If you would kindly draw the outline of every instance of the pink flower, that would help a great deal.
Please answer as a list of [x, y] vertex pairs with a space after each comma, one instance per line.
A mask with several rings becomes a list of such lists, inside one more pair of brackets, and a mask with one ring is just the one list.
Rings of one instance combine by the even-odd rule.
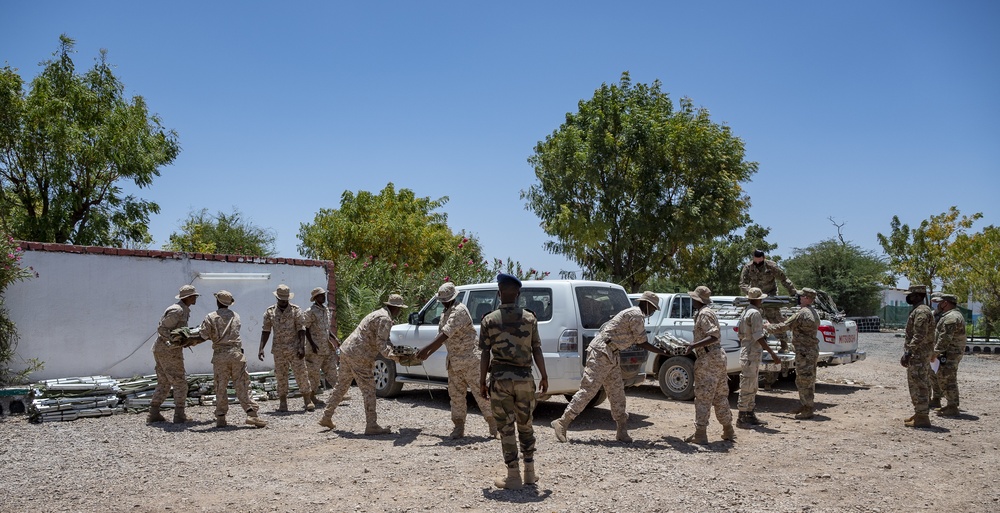
[[463, 245], [461, 242], [458, 246], [459, 249], [463, 248], [464, 243]]
[[468, 242], [469, 239], [464, 237], [463, 236], [462, 242], [464, 243]]
[[357, 258], [357, 254], [353, 251], [352, 250], [350, 254], [352, 259], [356, 259]]
[[445, 283], [446, 282], [450, 281], [450, 275], [444, 278]]
[[368, 267], [369, 263], [370, 262], [366, 262], [363, 264], [363, 268], [364, 268]]
[[408, 267], [408, 265], [409, 264], [405, 263], [404, 262], [403, 267]]
[[475, 262], [471, 259], [470, 259], [467, 264], [468, 265], [473, 265], [474, 263]]

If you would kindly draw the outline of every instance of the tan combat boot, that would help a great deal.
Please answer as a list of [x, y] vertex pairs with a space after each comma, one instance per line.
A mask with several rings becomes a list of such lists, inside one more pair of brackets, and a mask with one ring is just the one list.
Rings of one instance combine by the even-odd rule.
[[623, 425], [618, 425], [616, 431], [616, 439], [621, 442], [628, 443], [632, 443], [633, 441], [632, 437], [629, 434], [626, 427]]
[[279, 399], [279, 405], [277, 411], [280, 412], [286, 412], [288, 411], [287, 400], [287, 396], [280, 396]]
[[382, 427], [375, 423], [371, 423], [366, 426], [364, 434], [369, 436], [374, 435], [380, 435], [387, 434], [391, 432], [390, 426]]
[[805, 408], [804, 406], [800, 404], [797, 408], [793, 409], [790, 413], [796, 415], [801, 413]]
[[556, 438], [560, 442], [567, 442], [567, 424], [560, 418], [553, 421], [550, 425], [554, 429]]
[[331, 430], [336, 428], [335, 424], [332, 420], [332, 416], [325, 415], [319, 420], [318, 424]]
[[151, 405], [150, 408], [147, 419], [147, 423], [164, 422], [167, 420], [161, 414], [159, 405]]
[[696, 430], [694, 434], [686, 438], [685, 442], [689, 443], [693, 443], [703, 445], [708, 444], [707, 432], [707, 428], [702, 426], [696, 426]]
[[318, 407], [325, 406], [326, 402], [319, 398], [322, 394], [322, 392], [320, 391], [314, 391], [312, 394], [312, 400], [315, 406]]
[[523, 484], [528, 485], [534, 484], [538, 482], [538, 477], [534, 469], [534, 461], [524, 461]]
[[512, 467], [508, 467], [506, 477], [497, 478], [494, 483], [497, 488], [512, 490], [520, 490], [523, 486], [522, 478], [518, 467], [516, 464]]
[[304, 406], [305, 410], [310, 412], [315, 410], [315, 405], [312, 399], [312, 393], [304, 393], [303, 396]]
[[814, 412], [813, 408], [809, 407], [803, 407], [800, 412], [796, 414], [794, 418], [800, 420], [805, 420], [810, 419], [814, 417]]
[[173, 419], [173, 423], [177, 424], [181, 424], [185, 423], [189, 420], [185, 413], [185, 407], [175, 407], [174, 412]]
[[217, 415], [216, 418], [216, 427], [219, 428], [223, 428], [228, 426], [227, 421], [225, 415]]
[[256, 412], [248, 412], [245, 424], [250, 425], [257, 427], [267, 427], [267, 422], [257, 416]]
[[451, 432], [450, 437], [452, 439], [459, 439], [464, 436], [465, 422], [463, 421], [453, 419], [454, 425], [453, 431]]
[[936, 397], [931, 399], [929, 403], [929, 407], [933, 409], [942, 407], [941, 406], [941, 399], [940, 397]]
[[735, 441], [736, 436], [732, 423], [723, 426], [722, 440]]
[[960, 411], [958, 405], [949, 404], [948, 405], [935, 411], [936, 415], [941, 416], [960, 416]]
[[916, 414], [912, 417], [903, 423], [907, 427], [932, 427], [928, 414], [924, 413], [925, 414]]

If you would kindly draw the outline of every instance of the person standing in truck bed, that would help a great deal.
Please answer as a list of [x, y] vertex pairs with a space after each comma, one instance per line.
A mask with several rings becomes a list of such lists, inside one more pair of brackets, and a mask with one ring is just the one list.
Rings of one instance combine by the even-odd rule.
[[[747, 293], [751, 287], [758, 287], [765, 295], [776, 296], [778, 291], [777, 283], [779, 279], [791, 296], [797, 296], [797, 291], [794, 285], [781, 268], [773, 261], [765, 259], [765, 253], [758, 249], [752, 252], [752, 261], [747, 263], [742, 269], [739, 286], [743, 294]], [[778, 307], [764, 307], [762, 312], [764, 319], [771, 323], [780, 323], [784, 320]], [[779, 335], [780, 347], [778, 352], [788, 352], [788, 344], [787, 335]]]

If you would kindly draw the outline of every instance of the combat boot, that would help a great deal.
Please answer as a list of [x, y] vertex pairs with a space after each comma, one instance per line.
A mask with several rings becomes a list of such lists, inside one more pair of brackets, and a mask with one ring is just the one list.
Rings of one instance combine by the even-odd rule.
[[321, 400], [319, 396], [322, 394], [319, 392], [313, 392], [312, 395], [312, 400], [315, 406], [318, 407], [325, 406], [325, 401]]
[[914, 414], [904, 420], [904, 424], [908, 423], [912, 421], [916, 415], [917, 414]]
[[336, 428], [335, 424], [332, 420], [332, 416], [325, 415], [319, 420], [318, 424], [322, 426], [332, 430]]
[[805, 408], [805, 406], [800, 404], [797, 408], [793, 409], [790, 413], [795, 415], [799, 414], [803, 412]]
[[560, 442], [567, 442], [567, 424], [560, 418], [553, 421], [550, 425], [554, 429], [556, 438]]
[[257, 416], [256, 412], [248, 412], [245, 424], [250, 425], [257, 427], [267, 427], [267, 422]]
[[228, 424], [225, 416], [223, 415], [217, 415], [216, 418], [216, 427], [219, 428], [223, 428], [228, 426]]
[[534, 484], [538, 482], [538, 477], [534, 470], [534, 465], [533, 461], [524, 461], [523, 484], [528, 485]]
[[957, 405], [950, 404], [935, 411], [937, 416], [960, 416], [960, 411]]
[[764, 426], [768, 424], [766, 421], [762, 421], [757, 418], [754, 411], [748, 411], [747, 414], [747, 420], [750, 425], [759, 426]]
[[315, 405], [312, 399], [312, 393], [304, 393], [303, 396], [304, 406], [305, 410], [310, 412], [315, 410]]
[[801, 411], [795, 415], [795, 419], [801, 420], [805, 420], [810, 419], [814, 417], [814, 412], [813, 408], [809, 407], [802, 407]]
[[696, 430], [694, 434], [686, 438], [684, 442], [691, 443], [699, 444], [701, 445], [708, 444], [707, 432], [707, 428], [703, 426], [696, 426]]
[[375, 423], [371, 423], [366, 426], [364, 434], [369, 436], [374, 435], [380, 435], [387, 434], [391, 432], [390, 426], [382, 427]]
[[162, 416], [160, 410], [160, 406], [156, 405], [151, 405], [147, 419], [147, 423], [164, 422], [167, 420]]
[[454, 424], [454, 428], [450, 435], [450, 439], [459, 439], [464, 436], [465, 422], [457, 420], [453, 420]]
[[491, 417], [487, 417], [487, 422], [489, 430], [489, 434], [490, 438], [499, 438], [498, 427], [495, 418]]
[[731, 423], [723, 426], [722, 440], [735, 441], [736, 435], [733, 427]]
[[623, 425], [618, 425], [616, 432], [616, 439], [621, 442], [628, 443], [632, 443], [633, 441], [632, 437], [629, 434], [626, 427]]
[[286, 412], [288, 411], [287, 400], [287, 396], [280, 396], [279, 399], [279, 405], [277, 411], [280, 412]]
[[188, 422], [188, 418], [185, 414], [185, 407], [175, 407], [174, 412], [173, 419], [173, 423], [178, 424], [182, 424]]
[[924, 427], [932, 427], [928, 414], [924, 413], [925, 414], [916, 414], [912, 417], [903, 423], [907, 427], [913, 427], [917, 428]]
[[929, 402], [929, 407], [932, 409], [939, 408], [942, 406], [941, 399], [940, 397], [934, 397], [936, 398], [932, 398]]
[[518, 466], [516, 465], [512, 467], [508, 467], [506, 477], [497, 478], [494, 483], [497, 488], [512, 490], [520, 490], [523, 486], [522, 478]]

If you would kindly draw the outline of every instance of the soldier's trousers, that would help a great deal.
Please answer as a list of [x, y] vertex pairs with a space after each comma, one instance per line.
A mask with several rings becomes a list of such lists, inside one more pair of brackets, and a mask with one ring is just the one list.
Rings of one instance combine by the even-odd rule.
[[920, 358], [911, 358], [907, 370], [907, 383], [915, 414], [925, 414], [929, 413], [929, 407], [931, 384], [931, 380], [934, 379], [930, 364], [925, 356]]
[[579, 389], [573, 396], [562, 417], [567, 425], [573, 421], [587, 406], [603, 387], [607, 391], [612, 416], [618, 426], [623, 427], [627, 426], [628, 415], [626, 409], [626, 398], [624, 390], [624, 385], [621, 375], [620, 360], [603, 351], [590, 350]]
[[289, 389], [289, 367], [292, 369], [300, 392], [304, 394], [314, 390], [311, 384], [306, 367], [305, 358], [299, 358], [297, 352], [293, 350], [281, 349], [273, 352], [273, 356], [275, 364], [275, 376], [277, 380], [277, 392], [279, 397], [287, 397]]
[[[491, 409], [496, 420], [501, 440], [501, 445], [504, 461], [508, 468], [518, 468], [518, 439], [523, 457], [526, 462], [533, 461], [536, 441], [533, 430], [533, 412], [536, 402], [533, 380], [495, 380], [490, 390]], [[515, 426], [518, 434], [515, 439]]]
[[[780, 308], [761, 308], [762, 315], [765, 320], [772, 324], [779, 324], [785, 320], [781, 313]], [[782, 332], [773, 335], [779, 340], [783, 341], [787, 344], [790, 340], [790, 334], [787, 332]]]
[[340, 367], [336, 384], [328, 397], [324, 412], [325, 417], [331, 417], [348, 391], [352, 381], [356, 382], [361, 393], [363, 401], [367, 426], [377, 425], [376, 398], [374, 375], [374, 359], [355, 359], [343, 354], [340, 357]]
[[225, 351], [221, 351], [214, 354], [212, 360], [214, 375], [214, 387], [217, 399], [215, 412], [215, 416], [226, 416], [229, 406], [227, 389], [228, 381], [232, 381], [236, 396], [244, 411], [248, 412], [260, 410], [258, 404], [250, 398], [249, 388], [250, 380], [247, 369], [247, 364], [244, 354], [237, 348]]
[[335, 352], [317, 353], [313, 353], [310, 346], [306, 350], [305, 360], [310, 382], [312, 386], [313, 391], [318, 391], [322, 386], [321, 372], [325, 374], [327, 382], [333, 387], [337, 381], [338, 376], [337, 356]]
[[948, 406], [959, 406], [959, 394], [957, 380], [957, 374], [959, 363], [963, 356], [963, 352], [949, 352], [945, 354], [945, 363], [941, 364], [936, 375], [931, 383], [933, 387], [934, 396], [940, 398], [946, 399]]
[[813, 408], [814, 404], [816, 373], [818, 358], [818, 342], [812, 345], [800, 344], [795, 345], [795, 368], [796, 374], [795, 383], [799, 393], [800, 398], [800, 402], [804, 407]]
[[477, 404], [481, 412], [489, 425], [493, 425], [493, 416], [491, 406], [488, 400], [482, 397], [479, 392], [480, 366], [482, 361], [478, 358], [453, 359], [448, 358], [448, 390], [450, 401], [452, 419], [456, 424], [465, 422], [467, 415], [467, 391], [471, 388]]
[[172, 348], [165, 347], [161, 349], [154, 348], [155, 371], [157, 378], [157, 385], [151, 399], [151, 406], [159, 407], [170, 393], [172, 387], [175, 407], [185, 407], [188, 393], [188, 383], [186, 379], [182, 349], [178, 347]]
[[750, 342], [755, 346], [750, 352], [751, 354], [747, 356], [741, 356], [740, 361], [741, 367], [739, 396], [738, 401], [738, 411], [743, 412], [752, 412], [755, 408], [755, 399], [758, 391], [759, 371], [762, 356], [759, 346], [756, 342]]
[[700, 356], [695, 360], [694, 369], [695, 413], [695, 423], [697, 427], [707, 427], [712, 407], [714, 406], [718, 421], [723, 425], [732, 424], [732, 415], [728, 401], [728, 390], [725, 353], [720, 349], [715, 349], [708, 353]]

